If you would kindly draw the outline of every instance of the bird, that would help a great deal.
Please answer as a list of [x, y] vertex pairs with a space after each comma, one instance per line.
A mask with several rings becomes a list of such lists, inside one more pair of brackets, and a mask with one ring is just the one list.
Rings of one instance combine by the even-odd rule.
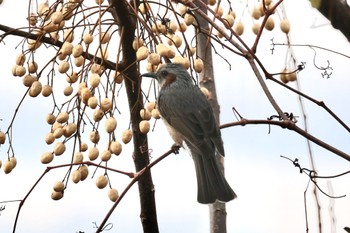
[[216, 201], [227, 202], [237, 197], [225, 178], [223, 173], [220, 168], [218, 160], [215, 156], [225, 156], [222, 138], [220, 130], [216, 122], [212, 108], [207, 98], [193, 81], [191, 76], [181, 64], [171, 63], [167, 63], [161, 65], [157, 71], [143, 74], [140, 76], [153, 78], [158, 81], [159, 91], [157, 101], [157, 107], [170, 135], [175, 142], [175, 144], [183, 147], [189, 151], [193, 159], [195, 167], [197, 182], [197, 202], [204, 204], [210, 204]]

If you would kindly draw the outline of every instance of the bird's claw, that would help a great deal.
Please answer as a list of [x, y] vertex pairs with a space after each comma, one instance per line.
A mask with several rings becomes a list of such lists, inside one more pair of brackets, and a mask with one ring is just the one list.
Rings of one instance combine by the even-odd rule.
[[181, 146], [175, 143], [176, 144], [173, 144], [171, 148], [174, 154], [179, 154], [179, 150]]

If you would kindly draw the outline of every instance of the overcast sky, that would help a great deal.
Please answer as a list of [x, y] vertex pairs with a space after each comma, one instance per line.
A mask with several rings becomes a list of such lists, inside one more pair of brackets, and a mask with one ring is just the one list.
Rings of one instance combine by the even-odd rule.
[[[227, 204], [227, 218], [228, 232], [253, 233], [286, 233], [305, 232], [304, 193], [308, 184], [308, 177], [299, 173], [297, 169], [288, 160], [282, 159], [280, 155], [298, 159], [303, 167], [311, 168], [305, 140], [295, 133], [275, 127], [271, 127], [271, 133], [267, 125], [251, 126], [227, 128], [222, 130], [226, 154], [226, 173], [227, 179], [239, 197]], [[107, 189], [100, 190], [95, 187], [93, 178], [75, 185], [71, 181], [63, 199], [57, 202], [51, 200], [50, 195], [53, 183], [63, 178], [67, 170], [58, 168], [46, 175], [25, 203], [21, 213], [17, 232], [94, 232], [94, 221], [99, 224], [113, 203], [107, 198]], [[179, 155], [171, 155], [152, 169], [153, 179], [156, 191], [157, 208], [160, 231], [168, 233], [188, 232], [197, 233], [208, 232], [208, 206], [196, 203], [196, 183], [193, 162], [186, 151], [181, 150]], [[49, 128], [44, 121], [46, 114], [51, 111], [51, 101], [42, 97], [34, 99], [26, 98], [18, 113], [13, 130], [13, 139], [18, 165], [9, 176], [0, 171], [0, 201], [22, 199], [46, 168], [39, 161], [42, 152], [52, 149], [43, 140]], [[265, 119], [275, 113], [263, 93], [246, 61], [229, 54], [232, 71], [219, 57], [214, 60], [217, 82], [218, 96], [221, 108], [221, 123], [236, 121], [231, 109], [235, 107], [247, 119]], [[326, 66], [328, 59], [333, 69], [333, 73], [330, 79], [322, 78], [320, 71], [313, 66], [314, 51], [306, 47], [295, 47], [294, 51], [299, 62], [306, 62], [306, 69], [299, 74], [301, 89], [318, 100], [322, 100], [349, 125], [350, 111], [347, 104], [350, 100], [349, 59], [329, 53], [318, 51], [314, 61], [320, 66]], [[315, 10], [310, 7], [308, 1], [285, 0], [285, 8], [292, 25], [291, 34], [292, 43], [323, 46], [350, 55], [350, 44], [339, 31], [333, 30], [327, 21]], [[1, 44], [0, 87], [0, 128], [5, 131], [25, 90], [20, 78], [11, 76], [11, 68], [20, 49], [15, 49], [21, 39], [16, 37], [8, 37], [5, 41], [6, 45]], [[350, 225], [350, 175], [334, 179], [318, 181], [324, 191], [329, 192], [326, 181], [332, 181], [333, 196], [348, 195], [340, 199], [330, 199], [319, 193], [322, 203], [322, 222], [324, 232], [331, 232], [329, 205], [334, 208], [336, 232], [343, 232], [343, 228]], [[350, 151], [349, 134], [323, 110], [311, 103], [305, 101], [310, 133], [346, 152]], [[108, 221], [114, 225], [111, 232], [141, 232], [137, 186], [134, 186]], [[258, 49], [258, 55], [270, 72], [277, 73], [283, 68], [286, 48], [277, 46], [273, 56], [270, 51], [270, 39], [274, 38], [274, 42], [286, 42], [279, 30], [265, 33]], [[312, 143], [316, 164], [320, 175], [332, 175], [350, 170], [348, 162]], [[27, 6], [20, 0], [5, 1], [0, 7], [0, 23], [18, 28], [27, 16]], [[170, 149], [172, 142], [160, 120], [156, 125], [154, 132], [149, 134], [149, 143], [153, 159]], [[269, 82], [272, 92], [283, 110], [301, 116], [297, 96], [274, 84]], [[0, 213], [0, 232], [11, 232], [18, 203], [6, 203], [6, 209]], [[123, 155], [113, 159], [110, 165], [126, 171], [133, 171], [131, 144], [123, 147]], [[309, 233], [316, 233], [315, 207], [311, 185], [306, 193], [309, 218]], [[110, 174], [113, 186], [121, 192], [130, 180], [126, 177], [118, 174]], [[119, 117], [117, 136], [128, 126], [128, 117]], [[7, 145], [0, 147], [0, 160], [6, 160]], [[242, 37], [252, 42], [252, 35], [248, 30]], [[118, 98], [121, 105], [126, 96], [123, 89]], [[62, 158], [55, 160], [54, 164], [65, 163], [70, 159], [66, 160]], [[95, 170], [90, 167], [90, 175]], [[298, 122], [302, 127], [302, 118]], [[99, 169], [96, 174], [103, 174]]]

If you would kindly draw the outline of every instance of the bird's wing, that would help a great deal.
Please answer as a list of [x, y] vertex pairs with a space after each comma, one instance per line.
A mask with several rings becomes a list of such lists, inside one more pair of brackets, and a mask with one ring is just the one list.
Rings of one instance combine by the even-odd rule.
[[221, 135], [216, 123], [211, 107], [209, 103], [202, 94], [203, 93], [190, 93], [195, 95], [196, 98], [171, 98], [166, 96], [166, 101], [161, 95], [159, 98], [159, 109], [163, 118], [176, 130], [184, 137], [186, 142], [191, 144], [193, 148], [199, 151], [197, 152], [203, 151], [199, 148], [208, 148], [209, 151], [216, 147], [220, 154], [224, 155], [224, 151], [221, 138]]

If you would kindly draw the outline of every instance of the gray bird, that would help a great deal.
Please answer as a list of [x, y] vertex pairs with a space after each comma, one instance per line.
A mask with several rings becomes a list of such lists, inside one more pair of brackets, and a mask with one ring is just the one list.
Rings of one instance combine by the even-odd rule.
[[220, 169], [216, 156], [216, 150], [220, 155], [224, 156], [224, 149], [220, 131], [216, 123], [211, 106], [207, 99], [198, 87], [194, 84], [190, 75], [180, 64], [165, 64], [155, 73], [146, 73], [141, 76], [154, 78], [158, 81], [160, 88], [159, 95], [157, 101], [158, 108], [172, 138], [179, 145], [189, 149], [194, 161], [197, 179], [198, 192], [197, 199], [199, 203], [207, 204], [215, 202], [217, 200], [224, 202], [234, 199], [236, 195], [229, 185]]

